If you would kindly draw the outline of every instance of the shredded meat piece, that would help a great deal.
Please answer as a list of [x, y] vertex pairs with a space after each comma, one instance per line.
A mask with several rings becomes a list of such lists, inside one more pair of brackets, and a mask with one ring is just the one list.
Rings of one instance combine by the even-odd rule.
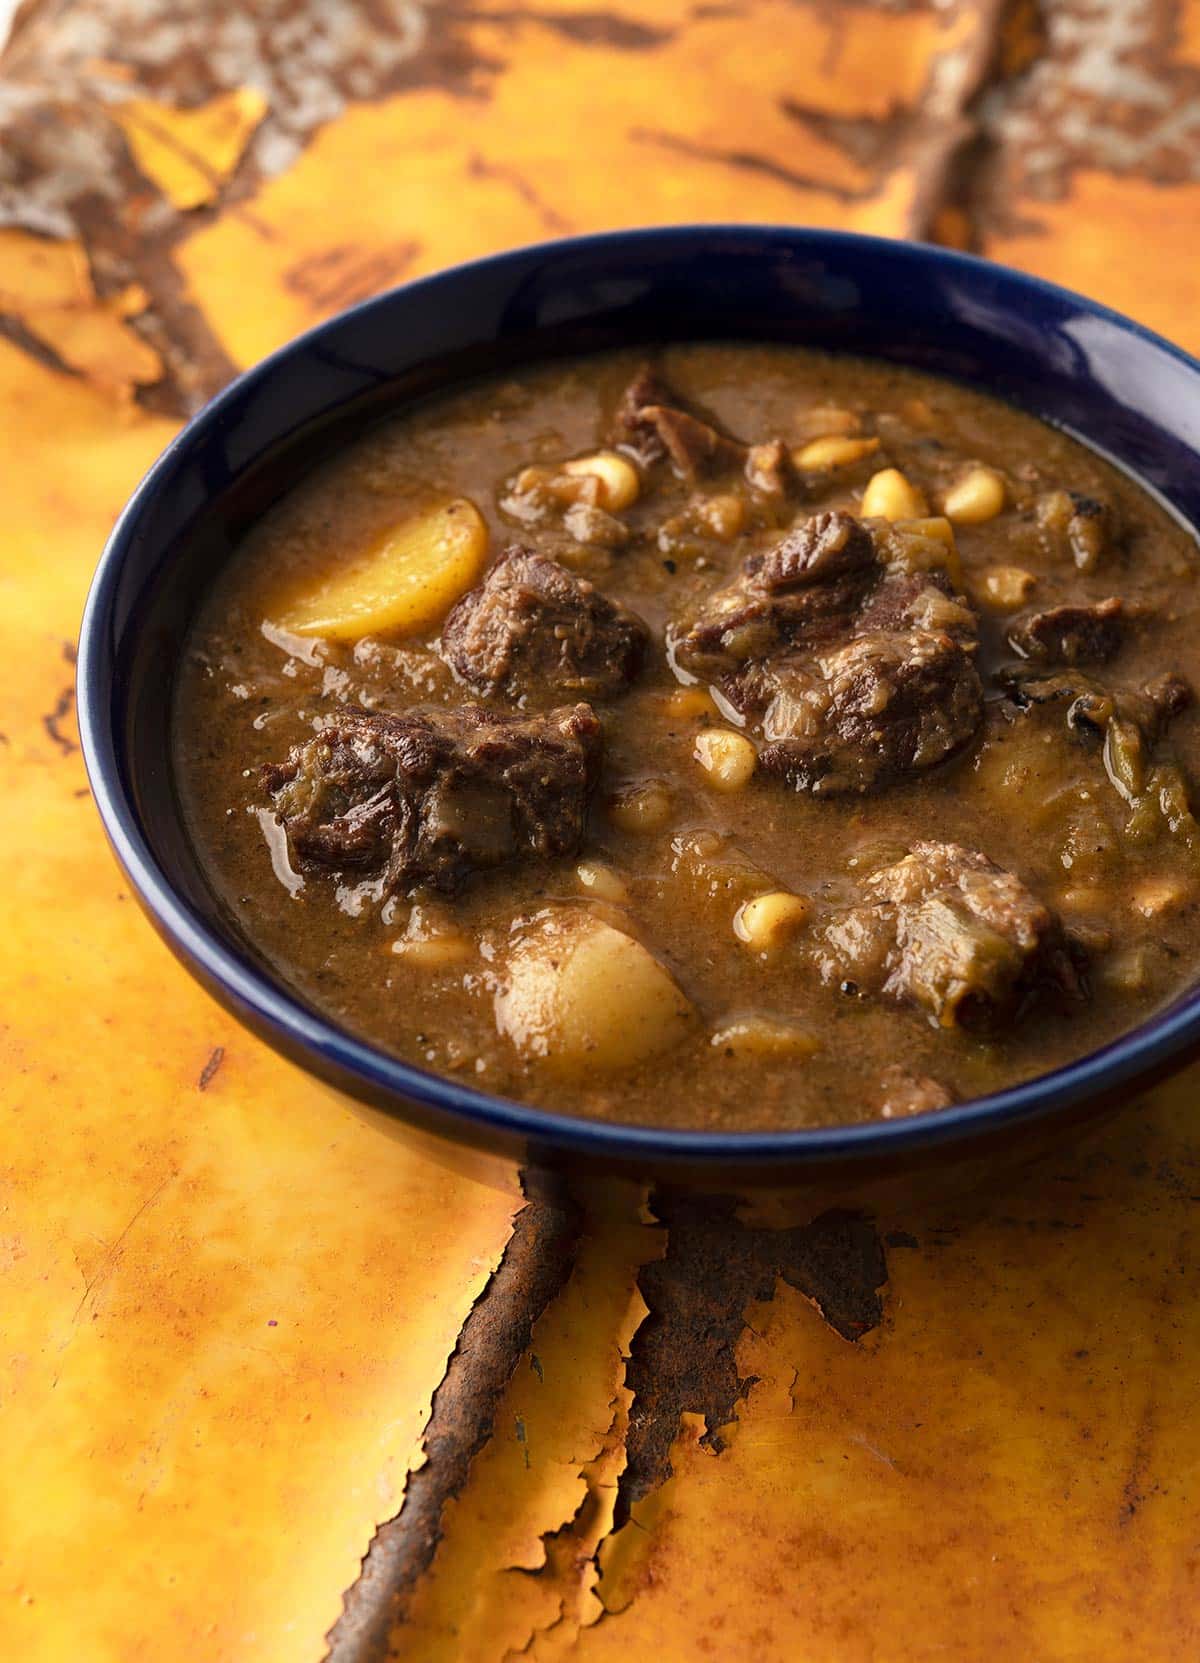
[[528, 718], [498, 716], [476, 705], [401, 715], [342, 710], [317, 735], [292, 748], [286, 761], [262, 769], [261, 781], [286, 832], [297, 865], [383, 874], [387, 894], [424, 885], [453, 894], [476, 872], [518, 859], [575, 853], [581, 845], [588, 798], [599, 773], [602, 738], [601, 723], [587, 704]]
[[846, 630], [880, 572], [875, 546], [867, 529], [849, 514], [829, 511], [806, 520], [769, 552], [748, 555], [736, 580], [707, 597], [697, 618], [686, 631], [673, 637], [675, 662], [691, 673], [714, 680], [796, 644], [813, 644], [834, 639]]
[[667, 457], [677, 473], [688, 479], [743, 466], [748, 447], [724, 434], [717, 427], [689, 411], [649, 366], [643, 366], [623, 393], [616, 411], [612, 430], [613, 442], [628, 450], [646, 468]]
[[517, 544], [505, 551], [482, 583], [457, 602], [443, 626], [441, 654], [462, 679], [486, 697], [501, 694], [515, 700], [535, 691], [601, 697], [623, 692], [640, 671], [648, 638], [647, 626], [635, 615], [562, 566]]
[[1119, 540], [1120, 530], [1114, 505], [1082, 493], [1056, 490], [1039, 499], [1036, 510], [1038, 523], [1052, 545], [1071, 558], [1078, 570], [1089, 573], [1097, 569]]
[[630, 529], [620, 518], [599, 506], [600, 482], [595, 476], [572, 474], [552, 468], [531, 465], [522, 469], [510, 483], [498, 505], [505, 516], [524, 527], [560, 525], [576, 543], [611, 549], [622, 547], [630, 538]]
[[887, 536], [845, 513], [832, 510], [807, 519], [770, 551], [749, 556], [734, 582], [708, 597], [691, 624], [673, 633], [671, 645], [676, 665], [715, 684], [738, 712], [759, 722], [766, 745], [759, 757], [763, 770], [783, 777], [795, 788], [825, 795], [870, 789], [936, 765], [969, 743], [982, 719], [982, 688], [972, 659], [977, 619], [940, 570], [904, 570], [882, 557], [881, 540]]
[[789, 449], [781, 439], [775, 439], [751, 446], [746, 457], [745, 474], [747, 481], [756, 492], [771, 498], [783, 498], [796, 486], [798, 478]]
[[915, 1075], [898, 1065], [892, 1065], [882, 1071], [880, 1078], [880, 1095], [878, 1112], [881, 1118], [904, 1118], [948, 1107], [955, 1101], [952, 1094], [938, 1081], [930, 1077]]
[[1103, 737], [1115, 716], [1137, 724], [1147, 744], [1152, 744], [1164, 734], [1171, 721], [1194, 701], [1194, 689], [1183, 676], [1173, 671], [1164, 672], [1139, 688], [1110, 688], [1081, 670], [1048, 670], [1031, 664], [1008, 666], [997, 672], [997, 681], [1017, 711], [1049, 705], [1066, 705], [1065, 719], [1069, 728], [1080, 734]]
[[1031, 665], [1007, 667], [997, 675], [1009, 698], [1008, 719], [1019, 718], [1024, 712], [1065, 707], [1066, 726], [1084, 742], [1102, 745], [1103, 779], [1132, 811], [1125, 833], [1145, 840], [1166, 831], [1192, 851], [1200, 846], [1200, 830], [1192, 810], [1190, 784], [1182, 766], [1171, 759], [1166, 738], [1170, 722], [1193, 702], [1192, 685], [1176, 672], [1164, 672], [1136, 689], [1107, 687], [1080, 670], [1038, 671]]
[[1106, 662], [1118, 652], [1123, 642], [1126, 614], [1123, 602], [1116, 596], [1091, 605], [1064, 605], [1034, 613], [1015, 623], [1008, 635], [1009, 646], [1023, 658], [1035, 662], [1068, 665]]
[[760, 720], [766, 744], [760, 752], [760, 768], [785, 778], [794, 788], [822, 795], [866, 790], [930, 768], [958, 751], [972, 737], [980, 721], [980, 687], [972, 662], [949, 636], [919, 630], [896, 634], [876, 632], [857, 637], [843, 647], [806, 659], [779, 659], [769, 666], [764, 679], [772, 694]]
[[1013, 875], [980, 853], [951, 843], [916, 842], [908, 855], [865, 880], [863, 901], [825, 925], [817, 962], [825, 979], [921, 1006], [940, 1027], [992, 1028], [1017, 1016], [1024, 997], [1040, 985], [1054, 986], [1078, 998], [1083, 990], [1056, 917]]

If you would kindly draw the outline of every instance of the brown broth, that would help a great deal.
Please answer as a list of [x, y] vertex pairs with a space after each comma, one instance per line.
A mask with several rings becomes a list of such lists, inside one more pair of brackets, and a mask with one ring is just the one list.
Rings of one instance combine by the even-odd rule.
[[[816, 799], [758, 775], [739, 793], [715, 793], [692, 755], [700, 719], [673, 714], [667, 703], [677, 685], [661, 645], [669, 619], [732, 575], [749, 549], [770, 547], [790, 520], [833, 505], [855, 509], [870, 472], [891, 462], [933, 496], [971, 460], [994, 465], [1009, 481], [1010, 507], [989, 523], [957, 530], [966, 594], [981, 616], [979, 665], [993, 712], [1001, 700], [990, 673], [1013, 656], [1004, 639], [1005, 616], [987, 601], [986, 573], [1019, 566], [1036, 577], [1031, 606], [1118, 597], [1144, 609], [1113, 664], [1095, 673], [1134, 686], [1167, 669], [1200, 678], [1195, 543], [1141, 488], [1069, 438], [984, 395], [898, 368], [794, 349], [719, 344], [670, 348], [660, 359], [671, 384], [742, 439], [805, 441], [805, 411], [827, 405], [859, 411], [883, 439], [880, 454], [781, 509], [753, 503], [750, 530], [730, 541], [690, 532], [666, 553], [656, 534], [692, 493], [664, 467], [624, 518], [635, 536], [616, 552], [577, 545], [561, 527], [522, 529], [499, 510], [504, 484], [529, 462], [550, 463], [597, 448], [640, 356], [625, 353], [537, 367], [522, 376], [475, 384], [407, 410], [336, 456], [265, 516], [219, 578], [194, 626], [177, 688], [174, 734], [180, 789], [191, 834], [218, 897], [278, 974], [323, 1013], [386, 1050], [474, 1086], [548, 1107], [611, 1120], [728, 1129], [794, 1127], [871, 1119], [879, 1113], [882, 1070], [892, 1065], [939, 1080], [960, 1100], [1040, 1074], [1125, 1032], [1193, 981], [1200, 956], [1197, 850], [1162, 826], [1129, 836], [1130, 810], [1107, 779], [1100, 747], [1079, 742], [1059, 716], [992, 720], [964, 754], [912, 781], [864, 795]], [[263, 634], [280, 592], [321, 576], [406, 514], [454, 496], [470, 497], [488, 521], [493, 553], [518, 540], [563, 559], [644, 618], [655, 639], [644, 674], [623, 698], [595, 702], [605, 728], [604, 775], [590, 812], [584, 855], [614, 870], [627, 888], [623, 922], [672, 972], [700, 1016], [690, 1039], [624, 1073], [564, 1072], [519, 1056], [494, 1023], [493, 993], [512, 923], [555, 904], [614, 912], [580, 888], [576, 857], [486, 872], [436, 907], [472, 944], [465, 962], [420, 966], [391, 951], [414, 903], [400, 895], [383, 905], [369, 880], [307, 871], [302, 886], [280, 882], [268, 843], [283, 836], [256, 777], [342, 700], [393, 711], [466, 699], [428, 639], [341, 645], [309, 642], [307, 659]], [[780, 887], [813, 898], [816, 917], [850, 896], [859, 878], [925, 837], [960, 842], [1010, 869], [1092, 943], [1087, 999], [1069, 1008], [1038, 1000], [1014, 1022], [984, 1036], [935, 1025], [921, 1009], [824, 986], [800, 936], [768, 961], [752, 956], [731, 929], [737, 899], [679, 870], [672, 839], [715, 829]], [[1125, 534], [1093, 572], [1082, 572], [1037, 530], [1034, 500], [1061, 488], [1114, 504]], [[806, 1057], [730, 1055], [712, 1036], [732, 1018], [751, 1014], [803, 1024], [821, 1045]], [[648, 834], [619, 829], [605, 807], [614, 790], [651, 777], [667, 784], [671, 822]], [[1200, 726], [1188, 710], [1172, 722], [1167, 750], [1191, 776], [1199, 762]], [[748, 495], [737, 477], [704, 488]]]

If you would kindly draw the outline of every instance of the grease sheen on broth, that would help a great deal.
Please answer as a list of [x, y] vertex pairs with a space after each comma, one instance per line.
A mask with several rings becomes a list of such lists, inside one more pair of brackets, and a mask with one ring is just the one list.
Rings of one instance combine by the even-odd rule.
[[[1196, 977], [1200, 848], [1187, 799], [1200, 741], [1185, 686], [1200, 674], [1194, 541], [1144, 491], [1069, 438], [986, 396], [899, 368], [781, 347], [702, 344], [665, 350], [653, 363], [661, 384], [636, 432], [613, 421], [645, 355], [625, 352], [549, 365], [459, 389], [406, 410], [335, 456], [266, 515], [218, 578], [193, 628], [175, 694], [175, 753], [187, 824], [215, 892], [262, 957], [310, 1003], [382, 1048], [491, 1092], [604, 1119], [730, 1129], [795, 1127], [925, 1111], [1044, 1072], [1128, 1030]], [[381, 869], [305, 858], [275, 810], [313, 814], [310, 786], [262, 776], [342, 712], [453, 711], [469, 703], [531, 718], [589, 703], [603, 731], [603, 763], [592, 764], [589, 721], [561, 733], [588, 804], [577, 847], [556, 773], [557, 849], [473, 872], [455, 893], [389, 887]], [[552, 559], [645, 622], [608, 643], [628, 690], [468, 689], [437, 648], [449, 606], [514, 543]], [[312, 599], [383, 548], [408, 583], [400, 526], [459, 501], [483, 516], [477, 546], [468, 507], [450, 519], [456, 563], [445, 586], [393, 611], [383, 634], [303, 633], [324, 616]], [[697, 460], [689, 480], [674, 453], [646, 460], [678, 408], [716, 437], [680, 426]], [[760, 561], [806, 521], [833, 509], [850, 514], [796, 544], [802, 575]], [[574, 502], [569, 463], [601, 452], [619, 459]], [[495, 813], [482, 774], [443, 813]], [[591, 1030], [588, 998], [626, 1002], [619, 1031]], [[371, 745], [349, 721], [345, 756]], [[1086, 610], [1080, 649], [1066, 607]]]

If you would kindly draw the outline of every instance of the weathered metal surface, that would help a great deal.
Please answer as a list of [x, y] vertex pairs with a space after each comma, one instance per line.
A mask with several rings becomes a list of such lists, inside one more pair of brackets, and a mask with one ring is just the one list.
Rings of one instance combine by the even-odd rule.
[[1192, 1077], [1007, 1189], [936, 1216], [825, 1221], [783, 1232], [659, 1196], [639, 1226], [602, 1197], [582, 1221], [539, 1199], [511, 1226], [513, 1203], [438, 1172], [377, 1137], [240, 1032], [171, 965], [123, 891], [87, 804], [72, 724], [70, 648], [88, 572], [108, 522], [179, 418], [238, 368], [321, 316], [388, 283], [475, 253], [576, 229], [695, 218], [806, 220], [977, 246], [1092, 291], [1197, 346], [1200, 10], [1195, 0], [819, 4], [637, 0], [631, 5], [319, 4], [29, 0], [0, 70], [0, 443], [6, 456], [1, 769], [7, 898], [0, 964], [4, 1297], [0, 1651], [29, 1660], [282, 1659], [724, 1658], [1173, 1659], [1197, 1650], [1194, 1213], [1200, 1191]]

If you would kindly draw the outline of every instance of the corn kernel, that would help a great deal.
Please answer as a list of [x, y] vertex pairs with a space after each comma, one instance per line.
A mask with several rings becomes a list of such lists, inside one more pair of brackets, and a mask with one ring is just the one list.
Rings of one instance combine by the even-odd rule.
[[741, 531], [745, 522], [746, 506], [744, 499], [733, 492], [715, 494], [698, 500], [695, 505], [695, 518], [698, 524], [721, 541], [729, 541]]
[[774, 951], [796, 930], [800, 928], [809, 916], [810, 904], [803, 896], [783, 891], [776, 891], [756, 896], [739, 907], [733, 921], [734, 934], [755, 953], [765, 955]]
[[609, 818], [618, 829], [637, 834], [653, 833], [665, 826], [671, 817], [672, 805], [668, 789], [661, 780], [650, 780], [616, 793], [608, 804]]
[[1055, 899], [1058, 909], [1065, 914], [1090, 916], [1095, 915], [1104, 916], [1111, 912], [1111, 903], [1103, 890], [1084, 886], [1077, 886], [1060, 891]]
[[391, 951], [420, 966], [431, 969], [445, 968], [464, 962], [473, 955], [474, 948], [470, 938], [449, 924], [440, 910], [419, 905], [413, 907], [408, 919], [405, 934], [391, 943]]
[[708, 774], [709, 783], [716, 789], [730, 793], [744, 788], [754, 774], [757, 764], [757, 752], [752, 742], [743, 735], [727, 729], [706, 729], [697, 736], [693, 755]]
[[861, 507], [862, 515], [867, 518], [882, 518], [891, 521], [924, 519], [928, 514], [928, 505], [923, 493], [911, 483], [901, 471], [895, 468], [888, 468], [874, 474], [864, 490]]
[[983, 466], [971, 468], [944, 496], [942, 503], [943, 511], [947, 518], [956, 525], [976, 525], [985, 523], [996, 517], [1004, 508], [1006, 500], [1006, 488], [1002, 477], [993, 469]]
[[1144, 917], [1152, 919], [1173, 910], [1191, 896], [1190, 886], [1179, 880], [1166, 877], [1149, 877], [1134, 885], [1130, 897], [1132, 908]]
[[922, 429], [933, 428], [935, 421], [934, 412], [925, 398], [915, 397], [905, 400], [900, 406], [900, 414], [909, 425]]
[[564, 464], [563, 472], [574, 476], [585, 475], [593, 477], [599, 481], [598, 506], [609, 512], [618, 512], [632, 505], [637, 499], [640, 492], [640, 477], [634, 464], [625, 457], [615, 452], [603, 451], [593, 455], [575, 459]]
[[576, 877], [582, 888], [591, 896], [618, 905], [628, 900], [628, 887], [612, 868], [597, 862], [583, 861], [576, 866]]
[[704, 719], [710, 721], [718, 717], [719, 711], [709, 692], [700, 686], [679, 686], [666, 695], [665, 703], [667, 714], [672, 718], [679, 720]]
[[820, 1039], [810, 1031], [773, 1018], [754, 1016], [729, 1021], [713, 1033], [710, 1041], [711, 1047], [735, 1058], [753, 1058], [765, 1056], [788, 1056], [804, 1058], [814, 1055], [822, 1049]]
[[804, 438], [818, 438], [828, 436], [847, 436], [859, 434], [861, 427], [861, 420], [857, 413], [841, 407], [827, 406], [815, 406], [802, 410], [799, 415], [798, 431]]
[[471, 944], [466, 937], [456, 933], [420, 938], [402, 937], [392, 942], [392, 952], [421, 967], [431, 969], [448, 968], [466, 961], [472, 954]]
[[810, 442], [792, 453], [792, 460], [798, 468], [811, 470], [844, 467], [856, 462], [874, 453], [879, 447], [879, 437], [852, 437], [833, 435], [825, 435]]
[[1025, 602], [1035, 586], [1037, 581], [1034, 575], [1025, 569], [1013, 566], [995, 566], [987, 569], [983, 575], [984, 594], [989, 605], [1001, 612], [1017, 611]]

